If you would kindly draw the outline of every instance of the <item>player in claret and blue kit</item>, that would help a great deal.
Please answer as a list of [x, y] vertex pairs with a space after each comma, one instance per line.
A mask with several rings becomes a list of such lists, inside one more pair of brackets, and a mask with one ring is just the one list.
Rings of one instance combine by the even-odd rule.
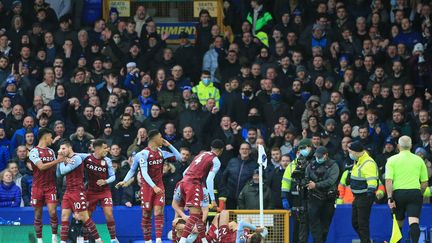
[[[92, 154], [79, 154], [83, 161], [88, 180], [87, 191], [87, 199], [89, 203], [88, 209], [90, 218], [98, 203], [102, 208], [106, 219], [107, 225], [111, 240], [111, 243], [117, 243], [118, 241], [116, 237], [116, 228], [113, 213], [113, 204], [111, 190], [109, 184], [115, 181], [116, 177], [112, 165], [112, 161], [107, 156], [109, 148], [106, 142], [101, 139], [97, 139], [92, 142], [92, 147], [94, 151]], [[88, 232], [84, 230], [84, 242], [87, 242], [88, 238]]]
[[[140, 191], [142, 212], [143, 214], [141, 223], [145, 242], [147, 243], [151, 243], [151, 235], [152, 223], [151, 216], [152, 210], [154, 211], [155, 223], [156, 243], [161, 243], [164, 218], [163, 214], [165, 202], [165, 195], [162, 177], [163, 177], [163, 160], [175, 157], [176, 161], [181, 159], [180, 154], [174, 146], [164, 139], [158, 130], [151, 130], [148, 134], [148, 147], [147, 147], [135, 155], [133, 163], [129, 171], [123, 181], [118, 183], [115, 187], [121, 187], [134, 176], [139, 166], [140, 169], [140, 176], [142, 176], [143, 180]], [[168, 147], [172, 153], [161, 150], [162, 146]]]
[[181, 197], [185, 202], [185, 206], [189, 208], [190, 215], [184, 228], [180, 242], [181, 243], [186, 243], [188, 237], [195, 225], [198, 231], [198, 238], [202, 243], [207, 243], [205, 232], [205, 228], [202, 215], [201, 203], [204, 197], [203, 186], [204, 182], [207, 187], [211, 202], [210, 208], [215, 208], [216, 204], [214, 192], [214, 179], [221, 165], [218, 157], [222, 154], [224, 147], [223, 141], [217, 139], [211, 142], [211, 151], [207, 152], [202, 152], [195, 157], [184, 173], [183, 179], [178, 183], [178, 187], [181, 193]]
[[33, 175], [33, 181], [31, 195], [31, 203], [34, 208], [34, 226], [38, 243], [42, 243], [42, 208], [46, 203], [50, 217], [50, 222], [52, 230], [52, 242], [57, 243], [58, 239], [57, 235], [58, 221], [56, 210], [57, 203], [56, 178], [56, 165], [63, 161], [61, 154], [56, 160], [55, 152], [47, 146], [52, 146], [53, 138], [53, 133], [50, 129], [42, 128], [38, 132], [38, 145], [31, 150], [29, 154], [29, 158], [32, 163]]
[[84, 227], [90, 232], [96, 243], [101, 243], [102, 241], [96, 229], [96, 226], [89, 216], [88, 212], [86, 194], [84, 186], [84, 164], [82, 159], [79, 155], [74, 153], [71, 143], [67, 141], [63, 141], [60, 147], [59, 154], [64, 157], [64, 162], [59, 164], [57, 171], [57, 176], [64, 175], [66, 176], [66, 190], [62, 202], [61, 243], [66, 243], [68, 238], [69, 228], [69, 222], [72, 212], [77, 213], [78, 219], [84, 222]]

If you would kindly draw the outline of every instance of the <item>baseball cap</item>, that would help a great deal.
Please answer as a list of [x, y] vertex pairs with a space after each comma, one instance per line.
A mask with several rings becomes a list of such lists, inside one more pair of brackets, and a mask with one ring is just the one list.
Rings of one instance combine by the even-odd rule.
[[348, 146], [349, 149], [355, 152], [361, 152], [365, 150], [363, 145], [358, 141], [357, 141], [350, 143]]
[[330, 118], [331, 119], [327, 119], [325, 122], [325, 126], [330, 125], [331, 124], [336, 125], [336, 121], [334, 119]]
[[183, 86], [182, 89], [183, 91], [187, 90], [191, 91], [192, 89], [192, 87], [190, 86]]
[[129, 68], [136, 68], [137, 64], [134, 62], [130, 62], [126, 64], [126, 67]]
[[314, 24], [312, 28], [312, 30], [317, 30], [315, 29], [323, 30], [323, 26], [319, 24]]
[[309, 139], [304, 139], [300, 140], [300, 141], [298, 145], [299, 149], [301, 147], [308, 147], [312, 146], [312, 141]]
[[306, 72], [306, 68], [304, 66], [300, 65], [296, 67], [296, 72]]
[[389, 144], [393, 145], [394, 146], [395, 146], [395, 142], [391, 136], [387, 137], [384, 143], [384, 145]]
[[321, 146], [317, 148], [314, 154], [314, 156], [321, 157], [325, 154], [329, 153], [327, 152], [329, 151], [325, 148], [327, 147]]

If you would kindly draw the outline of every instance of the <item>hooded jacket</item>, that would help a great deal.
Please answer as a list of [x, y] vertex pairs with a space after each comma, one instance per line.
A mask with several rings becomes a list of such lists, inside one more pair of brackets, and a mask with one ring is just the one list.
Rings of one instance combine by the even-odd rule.
[[315, 108], [312, 107], [311, 103], [314, 101], [319, 103], [320, 105], [320, 98], [317, 96], [311, 96], [306, 103], [306, 108], [303, 113], [301, 119], [302, 129], [307, 129], [308, 127], [308, 120], [310, 116], [316, 116], [320, 119], [323, 115], [323, 111], [321, 106], [319, 106]]

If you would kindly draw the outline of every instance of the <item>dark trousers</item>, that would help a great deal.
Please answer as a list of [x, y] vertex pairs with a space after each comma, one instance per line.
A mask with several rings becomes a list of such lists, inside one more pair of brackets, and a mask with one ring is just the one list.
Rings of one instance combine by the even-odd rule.
[[366, 196], [366, 194], [359, 194], [361, 195], [356, 195], [352, 205], [352, 226], [359, 236], [361, 243], [370, 243], [370, 232], [369, 223], [371, 210], [374, 200], [373, 198]]
[[326, 242], [327, 236], [329, 229], [334, 213], [335, 209], [333, 200], [324, 200], [310, 199], [308, 202], [308, 214], [309, 226], [312, 236], [314, 243], [322, 243]]
[[[306, 243], [308, 242], [309, 232], [307, 210], [307, 206], [302, 206], [302, 202], [299, 198], [298, 196], [291, 196], [290, 202], [291, 201], [292, 203], [293, 209], [292, 207], [291, 212], [293, 216], [293, 237], [292, 242], [295, 243]], [[303, 203], [306, 205], [305, 201]]]

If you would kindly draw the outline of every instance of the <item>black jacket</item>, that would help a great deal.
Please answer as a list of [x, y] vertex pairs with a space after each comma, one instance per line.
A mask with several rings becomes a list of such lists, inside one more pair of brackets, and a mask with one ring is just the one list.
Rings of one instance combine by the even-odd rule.
[[247, 182], [247, 181], [251, 179], [255, 169], [258, 168], [258, 164], [251, 158], [242, 161], [240, 157], [236, 157], [229, 160], [228, 164], [223, 173], [223, 178], [221, 182], [220, 189], [220, 195], [226, 197], [230, 199], [238, 200], [238, 197], [241, 191]]
[[[323, 195], [327, 196], [327, 192], [331, 190], [337, 190], [338, 181], [337, 181], [339, 174], [339, 169], [335, 161], [331, 160], [327, 160], [327, 161], [321, 164], [314, 162], [308, 165], [306, 169], [305, 175], [307, 180], [312, 181], [316, 183], [316, 188], [308, 191], [309, 196], [318, 195], [322, 196]], [[332, 198], [333, 200], [336, 198]], [[326, 198], [329, 199], [331, 198]]]
[[137, 129], [136, 128], [132, 126], [128, 128], [127, 129], [122, 126], [121, 126], [115, 131], [114, 132], [114, 138], [113, 142], [114, 144], [118, 144], [121, 148], [121, 153], [126, 156], [128, 147], [132, 144], [135, 138], [137, 133]]
[[271, 198], [269, 207], [273, 209], [283, 209], [282, 205], [281, 192], [281, 184], [283, 176], [283, 175], [285, 171], [286, 170], [281, 167], [277, 167], [270, 173], [268, 178], [266, 178], [268, 182], [267, 184], [268, 184], [270, 190]]

